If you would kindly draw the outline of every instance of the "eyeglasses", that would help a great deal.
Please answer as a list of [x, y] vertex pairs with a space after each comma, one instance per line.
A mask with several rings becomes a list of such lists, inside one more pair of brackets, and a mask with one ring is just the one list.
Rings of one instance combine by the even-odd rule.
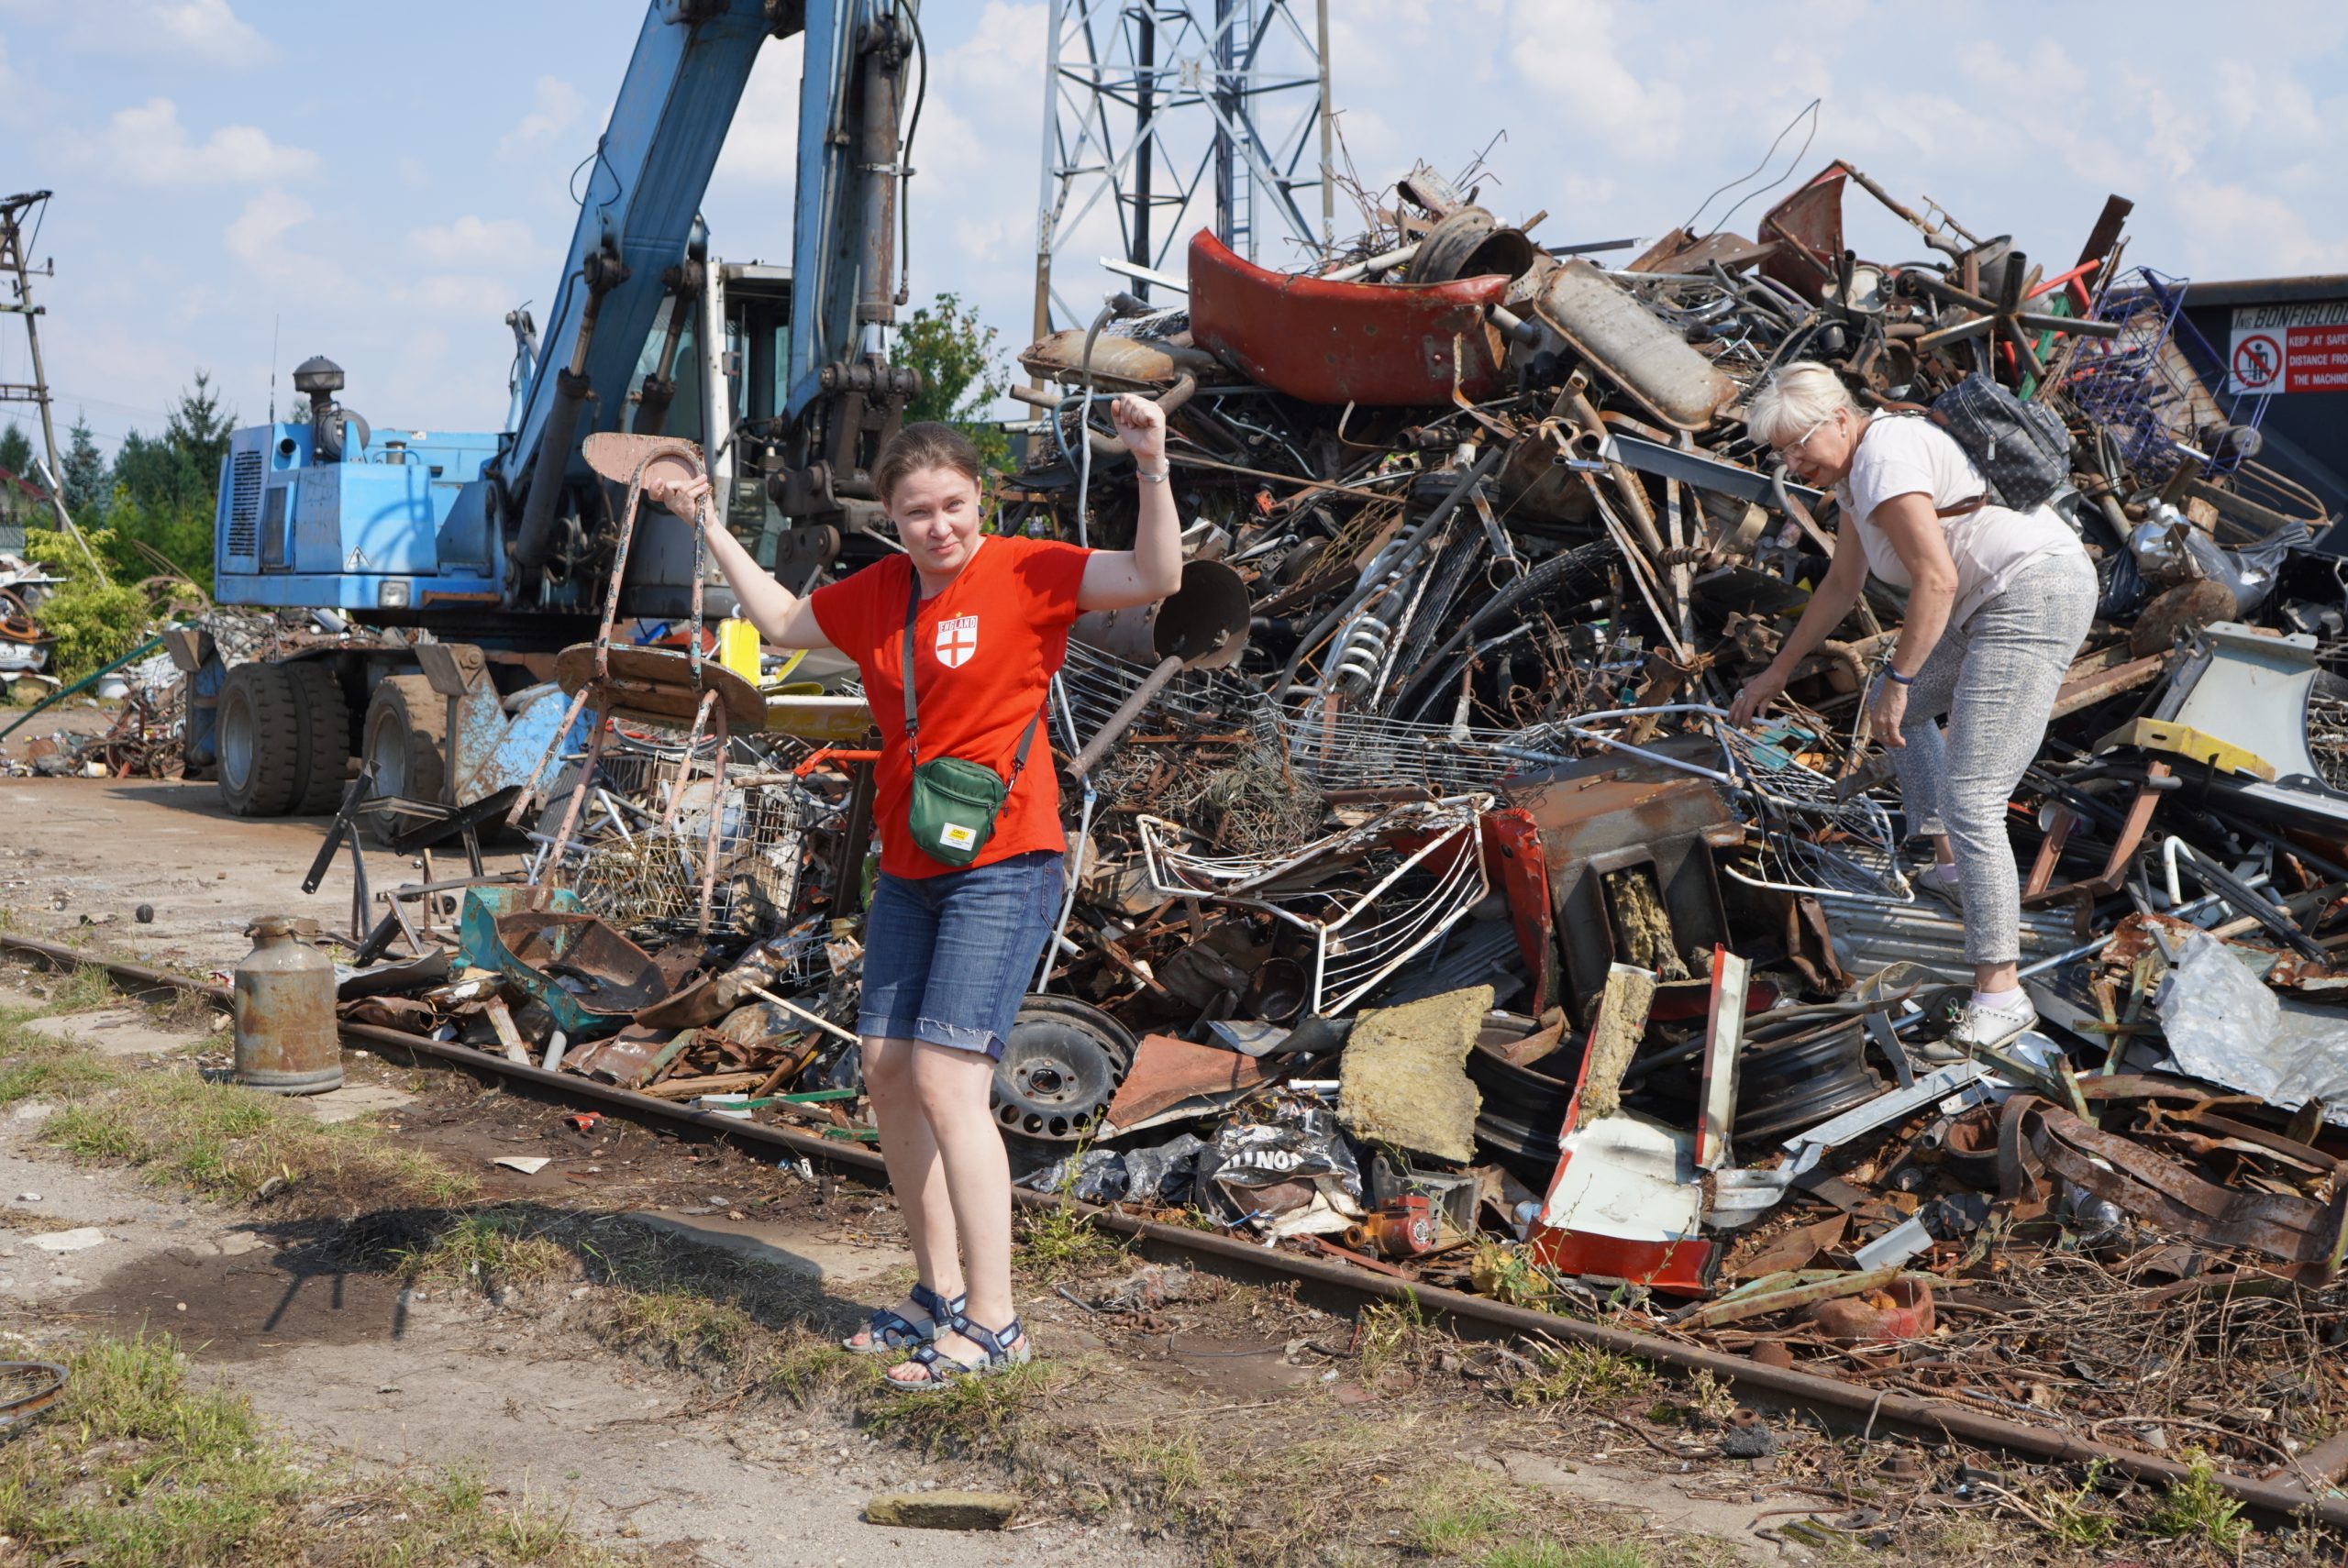
[[1788, 457], [1796, 450], [1804, 447], [1809, 439], [1826, 425], [1833, 422], [1834, 415], [1832, 414], [1814, 424], [1800, 436], [1791, 442], [1777, 446], [1772, 448], [1781, 459]]

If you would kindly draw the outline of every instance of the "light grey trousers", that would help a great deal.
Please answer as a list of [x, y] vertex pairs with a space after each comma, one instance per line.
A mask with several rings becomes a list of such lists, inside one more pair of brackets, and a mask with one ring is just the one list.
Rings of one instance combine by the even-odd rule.
[[[1975, 965], [2013, 962], [2020, 957], [2020, 877], [2006, 822], [2010, 799], [2042, 745], [2056, 693], [2089, 627], [2099, 595], [2097, 577], [2083, 551], [2027, 564], [2009, 586], [1979, 607], [1963, 627], [1946, 630], [1911, 685], [1901, 733], [1907, 745], [1892, 749], [1911, 834], [1946, 834], [1953, 851], [1962, 890], [1966, 958]], [[1945, 740], [1938, 720], [1948, 720]]]

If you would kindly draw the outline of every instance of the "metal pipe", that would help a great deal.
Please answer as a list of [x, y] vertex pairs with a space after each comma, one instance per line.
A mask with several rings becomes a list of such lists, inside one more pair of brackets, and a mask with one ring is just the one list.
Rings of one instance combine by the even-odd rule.
[[[1887, 1422], [1922, 1436], [1959, 1439], [2029, 1458], [2083, 1466], [2097, 1463], [2135, 1479], [2173, 1486], [2193, 1479], [2191, 1467], [2154, 1455], [2110, 1447], [2063, 1430], [2014, 1421], [1963, 1405], [1866, 1387], [1822, 1375], [1787, 1369], [1634, 1331], [1565, 1317], [1137, 1218], [1061, 1197], [1013, 1188], [1013, 1205], [1036, 1212], [1073, 1209], [1091, 1224], [1249, 1274], [1268, 1273], [1333, 1288], [1351, 1296], [1408, 1303], [1453, 1321], [1539, 1340], [1568, 1341], [1689, 1372], [1706, 1372], [1740, 1390], [1866, 1419], [1870, 1431]], [[859, 1146], [706, 1111], [485, 1054], [479, 1050], [379, 1026], [344, 1022], [340, 1033], [365, 1045], [435, 1057], [642, 1115], [653, 1115], [825, 1164], [887, 1187], [882, 1157]], [[2208, 1480], [2264, 1518], [2280, 1523], [2309, 1520], [2336, 1529], [2348, 1528], [2348, 1499], [2316, 1497], [2295, 1486], [2220, 1471]], [[227, 988], [14, 934], [0, 933], [0, 946], [64, 964], [96, 966], [147, 988], [169, 988], [205, 995], [224, 1007], [230, 1003]]]
[[161, 646], [161, 635], [149, 638], [131, 650], [70, 685], [51, 693], [0, 730], [0, 737], [4, 737], [45, 710], [91, 686], [124, 665], [144, 657]]
[[1132, 723], [1148, 703], [1185, 665], [1180, 656], [1170, 656], [1162, 660], [1114, 712], [1069, 765], [1073, 774], [1085, 776]]
[[760, 987], [751, 986], [746, 988], [748, 993], [851, 1044], [861, 1044], [860, 1037], [833, 1021], [825, 1019]]
[[1416, 256], [1420, 248], [1418, 241], [1325, 273], [1316, 275], [1318, 282], [1355, 282], [1373, 272], [1389, 271], [1404, 266]]
[[[1609, 460], [1608, 473], [1650, 558], [1661, 556], [1665, 549], [1648, 498], [1634, 474], [1623, 463]], [[1605, 425], [1584, 391], [1576, 388], [1569, 381], [1567, 410], [1587, 432], [1604, 432]]]

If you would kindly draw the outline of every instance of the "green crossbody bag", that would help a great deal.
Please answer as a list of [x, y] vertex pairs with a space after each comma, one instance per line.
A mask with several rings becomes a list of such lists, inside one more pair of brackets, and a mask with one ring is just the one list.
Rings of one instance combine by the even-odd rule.
[[903, 641], [904, 720], [909, 760], [914, 763], [908, 823], [914, 844], [930, 857], [948, 866], [966, 867], [975, 860], [993, 834], [1000, 812], [1024, 767], [1045, 709], [1041, 706], [1022, 734], [1007, 780], [991, 767], [950, 756], [923, 762], [918, 755], [914, 627], [920, 595], [917, 575], [910, 593]]

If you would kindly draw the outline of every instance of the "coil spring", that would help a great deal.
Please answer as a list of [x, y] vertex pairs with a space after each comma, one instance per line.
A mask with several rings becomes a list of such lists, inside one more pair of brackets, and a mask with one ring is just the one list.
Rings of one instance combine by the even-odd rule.
[[1367, 691], [1375, 679], [1393, 635], [1390, 624], [1366, 613], [1357, 614], [1343, 630], [1331, 657], [1328, 680], [1343, 692], [1357, 697]]

